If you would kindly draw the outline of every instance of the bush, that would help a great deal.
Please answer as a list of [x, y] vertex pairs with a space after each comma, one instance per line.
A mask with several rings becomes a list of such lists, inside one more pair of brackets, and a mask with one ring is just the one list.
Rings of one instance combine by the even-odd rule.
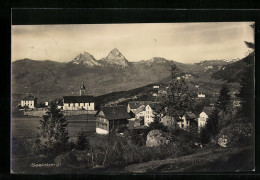
[[208, 130], [208, 128], [207, 130], [204, 126], [200, 131], [200, 142], [203, 144], [208, 144], [210, 140], [210, 136], [211, 136]]
[[253, 145], [254, 136], [254, 132], [253, 125], [250, 123], [233, 123], [222, 129], [220, 131], [216, 137], [216, 139], [217, 139], [224, 136], [226, 137], [228, 141], [228, 145], [234, 145], [238, 144], [247, 145]]
[[72, 151], [70, 152], [63, 153], [57, 156], [57, 158], [56, 156], [54, 160], [56, 165], [59, 166], [64, 166], [66, 167], [78, 165], [76, 156], [74, 152]]
[[56, 164], [56, 165], [66, 167], [76, 167], [83, 166], [88, 168], [92, 166], [91, 161], [91, 153], [90, 155], [89, 151], [79, 151], [75, 149], [72, 150], [68, 152], [64, 153], [63, 153], [57, 156], [54, 160]]
[[77, 149], [80, 150], [85, 150], [85, 149], [89, 150], [90, 148], [89, 140], [86, 138], [86, 134], [84, 132], [80, 132], [78, 135], [77, 140]]
[[12, 139], [12, 154], [13, 156], [22, 157], [30, 156], [32, 153], [32, 144], [33, 144], [31, 139], [25, 138], [15, 137], [13, 138]]

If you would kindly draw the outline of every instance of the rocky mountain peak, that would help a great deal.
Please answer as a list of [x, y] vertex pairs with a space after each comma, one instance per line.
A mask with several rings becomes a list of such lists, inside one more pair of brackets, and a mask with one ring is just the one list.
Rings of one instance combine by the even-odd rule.
[[110, 65], [115, 65], [119, 66], [126, 67], [128, 66], [128, 62], [127, 60], [120, 51], [116, 48], [114, 48], [108, 55], [108, 56], [102, 59], [100, 59]]
[[81, 64], [81, 63], [86, 66], [91, 66], [89, 67], [98, 66], [99, 64], [99, 63], [94, 57], [94, 56], [89, 53], [85, 51], [83, 52], [85, 53], [81, 53], [77, 56], [75, 58], [72, 62], [72, 63], [77, 64]]
[[107, 59], [119, 60], [120, 59], [125, 60], [125, 58], [120, 51], [116, 48], [114, 48], [109, 54], [107, 57]]

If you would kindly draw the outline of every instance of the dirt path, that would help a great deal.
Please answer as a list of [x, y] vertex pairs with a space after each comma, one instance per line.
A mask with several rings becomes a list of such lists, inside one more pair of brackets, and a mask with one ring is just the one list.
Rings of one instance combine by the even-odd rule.
[[196, 172], [203, 171], [203, 168], [195, 168], [198, 167], [204, 167], [210, 164], [214, 164], [215, 162], [220, 161], [220, 160], [224, 162], [228, 160], [228, 159], [231, 155], [236, 154], [248, 148], [228, 148], [224, 149], [218, 148], [220, 149], [212, 150], [208, 150], [190, 155], [184, 156], [177, 158], [162, 160], [152, 161], [144, 163], [133, 164], [125, 167], [124, 171], [126, 172], [133, 173], [151, 173], [162, 172], [166, 173], [175, 172], [191, 172], [189, 171]]

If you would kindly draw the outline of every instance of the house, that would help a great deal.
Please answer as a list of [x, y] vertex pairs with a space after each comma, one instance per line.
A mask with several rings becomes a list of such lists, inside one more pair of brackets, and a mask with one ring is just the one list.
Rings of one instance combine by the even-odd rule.
[[199, 93], [198, 96], [198, 98], [205, 98], [205, 94]]
[[151, 102], [149, 101], [132, 101], [128, 102], [127, 110], [128, 114], [131, 110], [133, 112], [138, 109], [141, 105], [145, 105]]
[[[176, 123], [179, 127], [183, 129], [187, 129], [193, 125], [197, 126], [196, 117], [197, 116], [193, 113], [189, 112], [187, 112], [181, 119], [176, 122]], [[175, 123], [175, 119], [172, 117], [168, 115], [162, 115], [161, 118], [161, 122], [166, 126], [173, 126]]]
[[45, 104], [46, 108], [49, 104], [49, 102], [46, 101]]
[[165, 90], [160, 90], [159, 89], [158, 94], [165, 95], [167, 94], [167, 91]]
[[182, 117], [180, 121], [177, 122], [177, 124], [178, 124], [180, 128], [185, 129], [189, 129], [187, 128], [191, 127], [192, 124], [196, 124], [196, 116], [195, 114], [191, 112], [186, 112], [188, 113], [185, 113], [183, 117]]
[[144, 118], [145, 114], [145, 105], [142, 105], [132, 113], [136, 114], [135, 115], [135, 119], [139, 119]]
[[211, 107], [204, 107], [204, 108], [200, 114], [199, 113], [198, 122], [198, 132], [200, 132], [201, 128], [203, 128], [206, 124], [210, 114], [212, 112], [213, 108]]
[[31, 109], [36, 107], [37, 103], [37, 98], [33, 96], [29, 95], [29, 96], [22, 98], [21, 102], [21, 106], [23, 107], [27, 107]]
[[162, 123], [166, 126], [170, 126], [174, 125], [174, 118], [168, 115], [162, 115], [161, 120]]
[[159, 109], [159, 108], [158, 104], [154, 103], [150, 103], [146, 105], [145, 108], [144, 124], [145, 126], [149, 126], [150, 123], [154, 121], [154, 115], [157, 114], [157, 113]]
[[108, 134], [114, 130], [118, 130], [129, 127], [128, 126], [128, 119], [131, 118], [129, 114], [127, 112], [127, 107], [125, 106], [116, 106], [112, 107], [104, 107], [96, 113], [95, 118], [96, 116], [96, 133], [101, 134]]
[[85, 93], [85, 87], [83, 82], [82, 81], [82, 86], [80, 88], [80, 96], [64, 96], [63, 99], [63, 109], [66, 110], [95, 110], [94, 97], [92, 96], [86, 96]]
[[134, 127], [143, 126], [144, 124], [144, 118], [140, 118], [142, 119], [136, 119], [134, 122]]
[[154, 85], [153, 88], [154, 89], [159, 89], [159, 86], [158, 85]]
[[153, 93], [152, 96], [156, 97], [157, 95], [158, 97], [157, 93]]

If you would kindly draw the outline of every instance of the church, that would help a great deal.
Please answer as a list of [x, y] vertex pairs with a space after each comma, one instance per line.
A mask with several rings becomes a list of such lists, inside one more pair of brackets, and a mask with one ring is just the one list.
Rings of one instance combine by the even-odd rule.
[[86, 89], [83, 82], [80, 88], [80, 96], [64, 96], [63, 99], [63, 109], [66, 110], [95, 110], [94, 96], [89, 96], [85, 95], [85, 91]]

